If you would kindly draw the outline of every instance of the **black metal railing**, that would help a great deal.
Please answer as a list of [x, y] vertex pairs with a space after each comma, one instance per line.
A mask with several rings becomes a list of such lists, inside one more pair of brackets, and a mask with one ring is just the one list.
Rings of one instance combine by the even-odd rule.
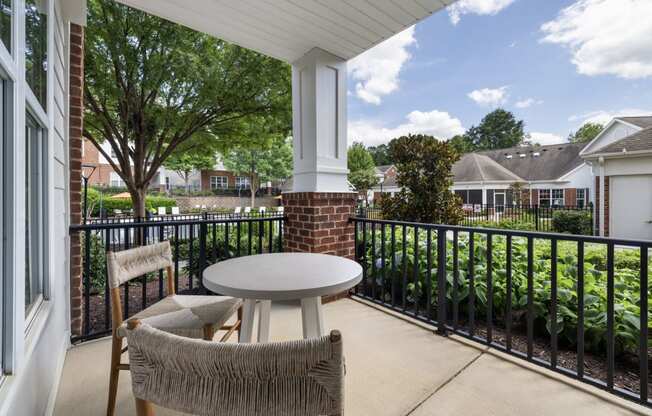
[[[111, 330], [110, 295], [106, 267], [106, 252], [124, 250], [135, 246], [170, 240], [174, 262], [174, 282], [177, 293], [206, 293], [202, 283], [201, 273], [207, 266], [229, 258], [247, 255], [282, 251], [284, 218], [281, 214], [252, 218], [208, 217], [197, 219], [176, 219], [163, 221], [135, 220], [70, 226], [70, 234], [79, 233], [81, 237], [82, 255], [83, 310], [81, 334], [73, 336], [73, 343], [108, 335]], [[164, 274], [160, 272], [134, 279], [122, 286], [123, 315], [125, 319], [140, 311], [165, 296]]]
[[[565, 211], [584, 213], [584, 219], [579, 219], [584, 223], [581, 227], [581, 234], [588, 235], [594, 235], [593, 210], [593, 205], [583, 206], [558, 205], [552, 206], [530, 205], [505, 205], [483, 204], [463, 204], [464, 217], [460, 225], [471, 227], [476, 226], [523, 230], [551, 232], [555, 231], [554, 222], [555, 213], [560, 213]], [[370, 219], [392, 219], [384, 217], [381, 209], [376, 207], [364, 207], [357, 210], [357, 216]]]
[[355, 290], [357, 296], [436, 326], [440, 334], [454, 333], [648, 406], [650, 353], [649, 348], [649, 276], [652, 241], [639, 241], [561, 234], [414, 223], [354, 217], [356, 257], [363, 267], [363, 279]]
[[128, 215], [117, 215], [101, 217], [92, 217], [87, 219], [87, 224], [106, 224], [127, 223], [147, 221], [151, 222], [164, 221], [168, 222], [173, 221], [187, 221], [210, 220], [239, 219], [264, 218], [273, 218], [284, 217], [284, 212], [277, 209], [269, 210], [262, 212], [254, 209], [249, 212], [244, 212], [236, 213], [232, 211], [212, 212], [208, 211], [173, 214], [167, 214], [163, 215], [153, 214], [145, 219]]

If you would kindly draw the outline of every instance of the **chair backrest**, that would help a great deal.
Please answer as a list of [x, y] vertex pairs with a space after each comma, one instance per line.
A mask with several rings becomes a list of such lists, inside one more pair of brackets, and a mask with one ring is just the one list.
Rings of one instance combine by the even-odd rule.
[[234, 212], [234, 214], [240, 214], [241, 212], [241, 208], [242, 207], [239, 206], [235, 207]]
[[166, 207], [158, 207], [158, 215], [166, 215], [167, 213]]
[[154, 272], [173, 266], [173, 258], [169, 241], [164, 241], [159, 243], [150, 245], [137, 247], [132, 249], [116, 252], [107, 252], [107, 269], [110, 288], [114, 289], [134, 278], [145, 275], [147, 273]]
[[278, 213], [282, 213], [284, 212], [284, 208], [283, 206], [279, 206], [278, 208], [277, 206], [277, 211]]
[[133, 394], [136, 398], [178, 411], [198, 415], [247, 416], [266, 415], [330, 415], [342, 413], [344, 400], [344, 369], [341, 334], [334, 330], [330, 336], [312, 339], [286, 342], [255, 344], [217, 343], [181, 337], [164, 332], [131, 320], [127, 333]]
[[264, 214], [266, 212], [266, 208], [265, 206], [261, 206], [260, 208], [259, 206], [259, 213]]
[[171, 210], [172, 215], [179, 215], [180, 213], [179, 207], [175, 206], [176, 207], [172, 207]]
[[251, 208], [252, 207], [248, 206], [244, 208], [244, 213], [249, 213], [251, 212]]

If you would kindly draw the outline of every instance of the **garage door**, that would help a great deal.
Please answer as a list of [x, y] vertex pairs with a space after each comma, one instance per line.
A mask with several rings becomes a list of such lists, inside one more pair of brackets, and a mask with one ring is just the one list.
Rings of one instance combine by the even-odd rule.
[[610, 180], [610, 236], [618, 238], [639, 239], [652, 240], [652, 175], [638, 175], [634, 176], [612, 176]]

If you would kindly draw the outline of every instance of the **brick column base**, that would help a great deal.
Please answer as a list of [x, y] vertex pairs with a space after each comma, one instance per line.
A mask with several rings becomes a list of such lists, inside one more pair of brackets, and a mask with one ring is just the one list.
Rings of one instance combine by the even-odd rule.
[[284, 228], [284, 250], [290, 252], [304, 252], [330, 254], [354, 259], [354, 224], [349, 222], [349, 217], [353, 215], [356, 202], [356, 193], [335, 193], [299, 192], [297, 193], [284, 193], [282, 197], [285, 211], [288, 221]]

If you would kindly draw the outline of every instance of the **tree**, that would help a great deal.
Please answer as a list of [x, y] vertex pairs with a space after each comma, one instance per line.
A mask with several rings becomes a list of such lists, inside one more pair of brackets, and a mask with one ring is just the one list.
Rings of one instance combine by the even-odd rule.
[[368, 151], [371, 155], [374, 161], [375, 166], [392, 165], [393, 162], [389, 154], [389, 144], [380, 144], [382, 145], [368, 147]]
[[453, 137], [447, 142], [460, 154], [468, 153], [473, 151], [473, 145], [470, 141], [468, 136], [464, 135], [457, 135]]
[[378, 179], [376, 175], [374, 159], [371, 154], [361, 142], [355, 142], [348, 148], [347, 160], [349, 172], [348, 179], [350, 183], [354, 186], [357, 191], [366, 193], [366, 191], [374, 186], [378, 183]]
[[498, 149], [516, 146], [521, 143], [524, 137], [524, 122], [521, 120], [517, 121], [512, 113], [502, 109], [497, 109], [484, 117], [478, 126], [472, 126], [465, 134], [466, 141], [470, 146], [470, 151]]
[[251, 194], [251, 207], [255, 206], [255, 195], [259, 188], [262, 182], [286, 179], [291, 175], [293, 162], [293, 155], [291, 139], [282, 137], [271, 137], [273, 138], [261, 139], [256, 143], [250, 142], [234, 148], [224, 155], [223, 162], [226, 168], [234, 172], [239, 175], [247, 177], [249, 181]]
[[[223, 146], [236, 145], [241, 121], [279, 115], [284, 121], [290, 113], [290, 67], [281, 62], [111, 1], [90, 0], [88, 4], [89, 11], [85, 47], [85, 80], [84, 84], [85, 112], [84, 136], [94, 144], [124, 182], [131, 195], [136, 215], [145, 216], [145, 191], [166, 159], [178, 149], [190, 150], [198, 137], [208, 134]], [[108, 141], [114, 158], [99, 145]], [[283, 128], [289, 130], [289, 124]]]
[[571, 143], [587, 143], [594, 139], [604, 128], [603, 124], [588, 122], [583, 125], [576, 132], [569, 134], [568, 141]]
[[401, 190], [393, 196], [386, 195], [380, 200], [384, 218], [440, 224], [456, 224], [463, 220], [462, 199], [451, 191], [452, 181], [451, 169], [453, 165], [460, 157], [456, 150], [448, 143], [442, 142], [431, 136], [421, 135], [409, 135], [398, 138], [390, 143], [390, 155], [396, 161], [397, 175], [396, 179]]
[[214, 153], [202, 153], [198, 151], [193, 152], [175, 152], [164, 162], [164, 166], [169, 169], [174, 171], [182, 177], [184, 181], [184, 185], [186, 192], [189, 192], [190, 176], [193, 171], [200, 171], [206, 169], [213, 169], [216, 163], [216, 158]]

